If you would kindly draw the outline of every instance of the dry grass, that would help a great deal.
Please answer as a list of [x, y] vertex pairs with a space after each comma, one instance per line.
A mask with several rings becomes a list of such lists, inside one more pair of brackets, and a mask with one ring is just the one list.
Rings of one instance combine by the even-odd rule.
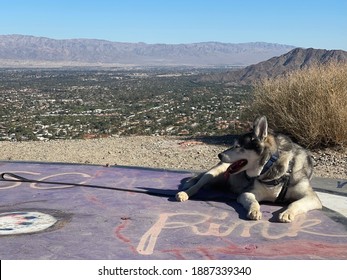
[[306, 69], [292, 72], [285, 76], [264, 80], [257, 84], [255, 88], [255, 98], [252, 107], [252, 111], [258, 115], [266, 115], [270, 124], [270, 126], [293, 137], [299, 143], [308, 148], [313, 148], [335, 146], [347, 146], [347, 64], [341, 64], [334, 62], [326, 65], [316, 65]]

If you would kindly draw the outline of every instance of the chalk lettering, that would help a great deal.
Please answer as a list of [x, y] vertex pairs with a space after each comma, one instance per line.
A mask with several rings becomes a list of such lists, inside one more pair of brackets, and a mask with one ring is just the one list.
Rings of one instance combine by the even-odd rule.
[[[140, 239], [137, 248], [137, 253], [144, 255], [150, 255], [153, 253], [159, 237], [164, 230], [190, 228], [193, 234], [200, 236], [213, 236], [217, 237], [236, 236], [247, 238], [251, 236], [252, 229], [258, 234], [260, 233], [264, 238], [274, 240], [286, 237], [295, 237], [301, 232], [317, 235], [336, 237], [343, 237], [341, 236], [333, 235], [315, 232], [314, 227], [322, 223], [320, 219], [307, 219], [305, 215], [298, 216], [296, 220], [289, 224], [273, 224], [266, 220], [252, 221], [238, 220], [236, 221], [232, 220], [230, 215], [226, 212], [223, 212], [217, 217], [208, 214], [196, 213], [164, 213], [160, 214], [158, 219]], [[274, 231], [274, 226], [277, 229]]]

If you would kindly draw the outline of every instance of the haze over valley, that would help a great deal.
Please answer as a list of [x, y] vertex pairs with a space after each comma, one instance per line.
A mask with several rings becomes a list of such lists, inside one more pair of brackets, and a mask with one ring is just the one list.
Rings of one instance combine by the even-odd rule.
[[196, 67], [209, 66], [245, 66], [259, 62], [285, 53], [296, 47], [293, 46], [260, 42], [244, 43], [236, 44], [216, 42], [207, 42], [187, 44], [157, 44], [135, 43], [113, 42], [104, 40], [84, 39], [57, 40], [48, 38], [19, 35], [0, 35], [0, 67], [50, 67], [73, 66], [101, 66], [105, 67], [120, 66], [192, 66]]

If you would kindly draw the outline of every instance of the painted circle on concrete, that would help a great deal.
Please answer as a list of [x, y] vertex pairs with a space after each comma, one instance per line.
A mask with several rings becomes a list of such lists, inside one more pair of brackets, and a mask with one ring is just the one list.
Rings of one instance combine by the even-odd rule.
[[0, 235], [7, 235], [20, 234], [33, 233], [45, 230], [54, 225], [57, 221], [57, 219], [50, 215], [45, 213], [32, 211], [20, 211], [16, 212], [6, 212], [0, 214]]

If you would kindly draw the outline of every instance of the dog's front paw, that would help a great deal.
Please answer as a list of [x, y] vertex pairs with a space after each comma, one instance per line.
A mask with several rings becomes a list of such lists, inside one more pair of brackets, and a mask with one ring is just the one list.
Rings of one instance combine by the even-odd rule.
[[279, 221], [285, 223], [289, 223], [293, 221], [295, 217], [295, 215], [290, 211], [287, 210], [279, 214]]
[[251, 220], [260, 220], [262, 218], [262, 214], [260, 210], [255, 209], [251, 209], [248, 214], [247, 217]]
[[181, 202], [185, 201], [189, 199], [189, 197], [187, 193], [183, 191], [179, 192], [176, 194], [176, 200], [180, 202]]

